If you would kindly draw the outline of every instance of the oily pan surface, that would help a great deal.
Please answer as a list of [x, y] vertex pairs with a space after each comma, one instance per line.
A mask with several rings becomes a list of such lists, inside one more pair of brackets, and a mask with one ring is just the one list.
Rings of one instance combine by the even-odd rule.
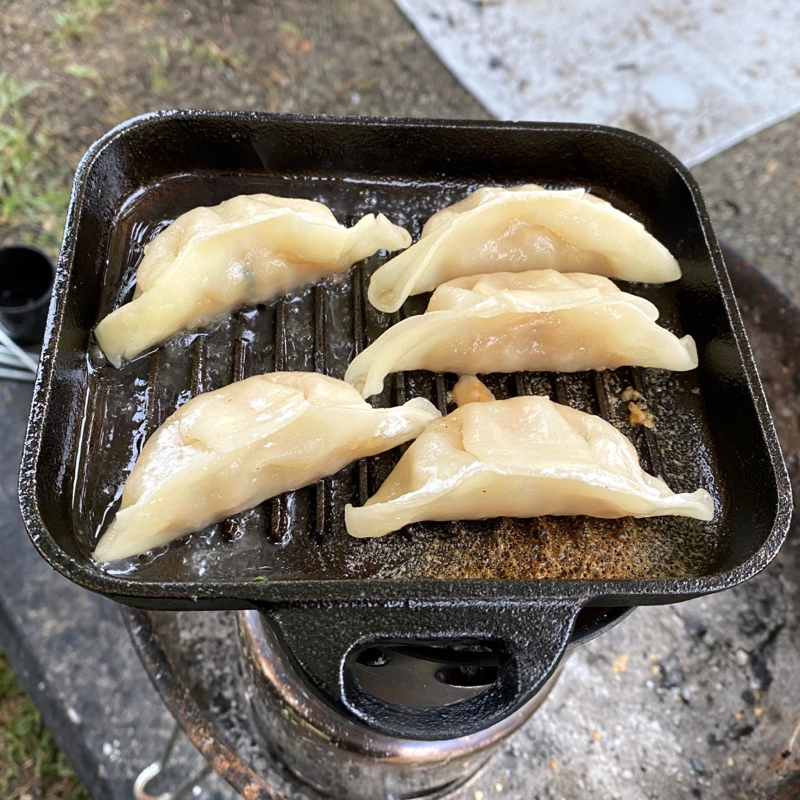
[[[350, 467], [315, 485], [283, 496], [148, 555], [114, 565], [111, 572], [140, 580], [222, 580], [324, 578], [673, 578], [704, 574], [713, 568], [721, 538], [718, 524], [674, 517], [610, 520], [583, 518], [495, 519], [477, 522], [419, 523], [377, 540], [355, 540], [345, 532], [343, 510], [347, 502], [360, 504], [379, 487], [404, 450], [400, 448]], [[83, 422], [77, 433], [72, 512], [81, 547], [90, 550], [116, 510], [126, 477], [146, 438], [177, 406], [199, 392], [217, 389], [237, 379], [276, 369], [315, 370], [341, 378], [351, 358], [403, 315], [423, 312], [429, 295], [411, 298], [397, 314], [380, 314], [365, 300], [369, 276], [387, 257], [380, 254], [355, 265], [349, 272], [257, 307], [247, 308], [205, 330], [178, 336], [119, 370], [107, 364], [95, 344], [89, 348]], [[573, 374], [524, 373], [483, 377], [498, 398], [527, 394], [546, 394], [559, 402], [606, 417], [635, 442], [645, 469], [663, 476], [674, 492], [705, 488], [719, 501], [724, 488], [718, 481], [696, 374], [622, 368], [613, 372]], [[194, 175], [175, 177], [148, 188], [129, 203], [113, 228], [98, 319], [132, 296], [134, 275], [146, 243], [172, 219], [197, 204], [212, 205], [238, 193], [264, 191], [326, 202], [341, 222], [350, 223], [365, 213], [381, 211], [417, 237], [429, 214], [463, 197], [476, 186], [464, 183], [426, 184], [246, 175]], [[455, 408], [448, 394], [457, 377], [415, 371], [387, 377], [384, 392], [371, 401], [380, 406], [399, 404], [415, 396], [429, 397], [444, 413]], [[679, 336], [687, 333], [675, 305], [675, 286], [622, 285], [624, 289], [646, 297], [661, 309], [660, 323]], [[628, 402], [621, 397], [628, 386], [642, 392], [655, 421], [656, 432], [631, 424]], [[637, 208], [597, 187], [589, 187], [641, 221]]]

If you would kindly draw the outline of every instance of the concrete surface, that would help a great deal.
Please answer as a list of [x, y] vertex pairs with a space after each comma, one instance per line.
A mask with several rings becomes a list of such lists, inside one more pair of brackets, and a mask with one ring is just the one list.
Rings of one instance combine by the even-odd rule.
[[651, 0], [598, 4], [589, 0], [563, 0], [557, 4], [539, 0], [396, 0], [437, 54], [489, 112], [502, 119], [537, 119], [599, 123], [628, 128], [658, 141], [688, 163], [696, 163], [738, 141], [745, 136], [800, 109], [800, 96], [786, 89], [796, 81], [800, 64], [796, 44], [800, 26], [800, 7], [777, 0], [718, 0], [714, 3], [692, 0], [672, 4]]
[[693, 173], [700, 185], [718, 237], [751, 259], [792, 298], [795, 303], [800, 304], [800, 114], [761, 132], [693, 169]]
[[[32, 388], [28, 383], [0, 381], [0, 564], [0, 647], [21, 679], [65, 755], [94, 800], [132, 800], [133, 781], [143, 768], [160, 758], [174, 723], [142, 668], [115, 603], [81, 589], [53, 571], [36, 553], [23, 527], [17, 500], [18, 471]], [[167, 781], [153, 784], [149, 789], [163, 791], [202, 768], [204, 760], [182, 736]], [[224, 781], [214, 775], [204, 781], [202, 793], [194, 795], [195, 800], [227, 800], [235, 795]]]

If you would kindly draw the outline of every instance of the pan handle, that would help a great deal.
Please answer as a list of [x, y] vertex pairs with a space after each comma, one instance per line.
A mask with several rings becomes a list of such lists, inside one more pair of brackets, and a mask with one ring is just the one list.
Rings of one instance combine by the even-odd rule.
[[[375, 731], [395, 737], [424, 740], [454, 739], [481, 731], [507, 717], [534, 696], [552, 674], [566, 649], [581, 602], [576, 601], [541, 599], [530, 602], [499, 603], [493, 602], [403, 604], [398, 606], [370, 605], [320, 609], [290, 608], [269, 612], [268, 616], [289, 652], [299, 663], [315, 687]], [[488, 645], [498, 656], [497, 680], [481, 694], [450, 705], [424, 708], [390, 704], [364, 691], [355, 678], [351, 666], [357, 653], [368, 647], [405, 644], [439, 646], [473, 644]]]

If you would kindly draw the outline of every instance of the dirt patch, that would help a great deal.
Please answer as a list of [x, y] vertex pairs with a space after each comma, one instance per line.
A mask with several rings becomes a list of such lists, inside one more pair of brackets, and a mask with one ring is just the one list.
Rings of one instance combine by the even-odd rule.
[[[87, 145], [121, 121], [152, 110], [177, 107], [371, 115], [486, 118], [486, 114], [432, 54], [390, 0], [318, 3], [311, 0], [282, 0], [268, 4], [247, 0], [189, 0], [177, 4], [161, 0], [141, 3], [130, 0], [24, 0], [0, 8], [0, 33], [4, 47], [4, 76], [28, 91], [5, 120], [11, 127], [29, 129], [28, 146], [37, 165], [47, 165], [21, 189], [33, 197], [48, 195], [39, 205], [0, 218], [0, 241], [29, 240], [56, 254], [72, 174]], [[2, 186], [0, 192], [20, 194], [21, 188]], [[8, 173], [8, 163], [0, 162], [0, 176]]]

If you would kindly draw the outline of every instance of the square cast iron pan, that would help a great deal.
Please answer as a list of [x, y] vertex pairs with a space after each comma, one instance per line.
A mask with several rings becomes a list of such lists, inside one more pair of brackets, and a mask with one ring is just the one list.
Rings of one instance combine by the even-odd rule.
[[[580, 607], [669, 603], [734, 586], [764, 568], [782, 545], [790, 519], [791, 495], [785, 467], [720, 252], [696, 184], [686, 169], [658, 145], [631, 133], [594, 125], [316, 117], [235, 112], [169, 111], [142, 116], [117, 127], [89, 149], [76, 174], [23, 457], [19, 489], [23, 516], [34, 546], [53, 567], [78, 584], [129, 605], [153, 609], [260, 609], [266, 613], [316, 687], [380, 731], [429, 738], [468, 733], [508, 714], [536, 692], [558, 663]], [[416, 232], [429, 214], [483, 184], [513, 185], [525, 182], [590, 188], [641, 220], [679, 259], [684, 275], [676, 284], [638, 289], [661, 308], [662, 319], [677, 332], [690, 332], [697, 342], [701, 366], [693, 374], [673, 377], [679, 424], [660, 441], [661, 455], [672, 461], [673, 479], [693, 488], [701, 478], [715, 497], [718, 512], [707, 533], [716, 541], [713, 556], [698, 573], [631, 579], [378, 579], [341, 572], [333, 577], [300, 569], [259, 582], [218, 543], [219, 560], [204, 579], [201, 562], [169, 553], [153, 565], [110, 574], [90, 559], [97, 525], [87, 523], [101, 485], [81, 476], [105, 470], [103, 451], [118, 448], [87, 424], [88, 413], [122, 419], [142, 410], [124, 406], [125, 392], [158, 392], [168, 411], [176, 398], [160, 385], [175, 369], [197, 370], [181, 361], [183, 344], [130, 365], [129, 383], [115, 384], [109, 367], [99, 367], [91, 329], [124, 295], [136, 266], [125, 251], [136, 236], [194, 206], [213, 204], [239, 193], [265, 190], [327, 201], [341, 221], [375, 209]], [[346, 667], [348, 653], [375, 641], [499, 642], [508, 656], [498, 684], [478, 698], [430, 716], [413, 709], [387, 708], [359, 691]], [[340, 376], [344, 365], [325, 360], [326, 314], [317, 311], [306, 350], [324, 355], [292, 354], [291, 319], [301, 319], [323, 295], [306, 293], [262, 313], [274, 315], [273, 361], [257, 368], [321, 368]], [[288, 539], [315, 544], [313, 526], [342, 537], [336, 476], [323, 492], [317, 514], [289, 522]], [[386, 327], [392, 320], [366, 319], [363, 307], [351, 320], [356, 340], [361, 326]], [[441, 375], [434, 384], [403, 384], [408, 392], [443, 396]], [[239, 329], [211, 335], [231, 341], [255, 318], [237, 315]], [[573, 377], [555, 377], [553, 385], [568, 397]], [[106, 405], [98, 411], [97, 389], [102, 386]], [[315, 501], [300, 493], [297, 508]]]

